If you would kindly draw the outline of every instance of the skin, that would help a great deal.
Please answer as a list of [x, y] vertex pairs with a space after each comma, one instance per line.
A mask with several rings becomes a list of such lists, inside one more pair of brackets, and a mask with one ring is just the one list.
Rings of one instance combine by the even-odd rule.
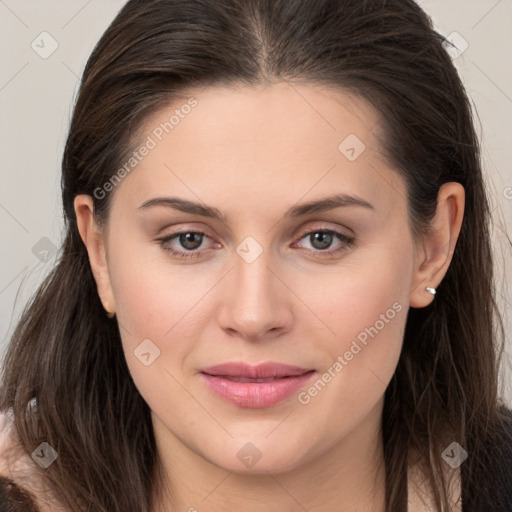
[[[444, 184], [439, 193], [437, 213], [427, 234], [415, 241], [409, 227], [405, 183], [386, 163], [375, 131], [380, 118], [369, 104], [344, 92], [302, 84], [278, 83], [259, 87], [211, 87], [191, 93], [199, 104], [114, 188], [108, 226], [102, 232], [94, 221], [92, 198], [86, 195], [76, 196], [75, 207], [80, 234], [86, 246], [101, 300], [118, 320], [127, 362], [136, 385], [153, 412], [154, 430], [168, 485], [160, 510], [199, 511], [243, 510], [250, 512], [340, 511], [384, 511], [384, 471], [380, 430], [384, 393], [398, 362], [408, 307], [425, 308], [435, 299], [424, 287], [438, 287], [448, 268], [463, 218], [464, 190], [458, 183]], [[327, 371], [364, 329], [374, 325], [395, 304], [402, 308], [307, 405], [299, 402], [296, 394], [272, 407], [251, 410], [226, 402], [207, 389], [199, 375], [200, 368], [229, 361], [244, 361], [250, 364], [275, 361], [317, 370], [314, 381]], [[293, 206], [337, 193], [349, 194], [366, 200], [373, 208], [352, 205], [292, 218], [284, 215]], [[157, 239], [183, 230], [205, 232], [197, 258], [183, 259], [169, 254]], [[214, 206], [227, 217], [223, 221], [186, 213], [164, 206], [138, 208], [147, 200], [167, 195]], [[307, 233], [329, 228], [356, 239], [349, 247], [334, 236], [330, 246], [322, 250]], [[352, 162], [337, 148], [349, 134], [356, 134], [367, 148]], [[133, 352], [147, 338], [160, 350], [160, 356], [146, 367]], [[235, 250], [247, 236], [252, 236], [263, 252], [249, 264]], [[187, 98], [159, 111], [142, 128], [142, 141]], [[247, 468], [236, 455], [249, 442], [261, 453], [261, 460]], [[177, 237], [163, 245], [187, 252]]]

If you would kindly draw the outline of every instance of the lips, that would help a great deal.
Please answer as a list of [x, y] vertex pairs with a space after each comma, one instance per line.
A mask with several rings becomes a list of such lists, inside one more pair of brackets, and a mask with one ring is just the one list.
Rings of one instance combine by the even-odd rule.
[[252, 408], [259, 408], [272, 406], [283, 400], [308, 382], [316, 371], [311, 369], [271, 362], [253, 366], [243, 363], [232, 362], [201, 369], [202, 377], [209, 389], [222, 398], [241, 407]]
[[218, 376], [238, 378], [243, 378], [251, 380], [256, 379], [268, 379], [288, 377], [302, 375], [312, 369], [302, 368], [285, 364], [269, 362], [254, 366], [251, 366], [245, 363], [240, 363], [234, 362], [232, 363], [226, 363], [202, 369], [201, 372], [214, 376]]
[[240, 382], [254, 382], [258, 383], [265, 382], [270, 382], [282, 377], [277, 377], [263, 378], [258, 379], [242, 377], [232, 376], [234, 377], [228, 376], [224, 376], [224, 378], [231, 381]]

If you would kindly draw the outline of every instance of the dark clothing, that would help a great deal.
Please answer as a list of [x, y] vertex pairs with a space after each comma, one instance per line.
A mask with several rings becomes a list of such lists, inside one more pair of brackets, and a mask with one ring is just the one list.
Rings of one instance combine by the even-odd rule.
[[[467, 474], [468, 469], [465, 462], [461, 465], [462, 497], [463, 512], [512, 512], [512, 410], [507, 409], [502, 411], [505, 416], [505, 427], [498, 437], [494, 439], [478, 440], [479, 455], [484, 461], [478, 469], [472, 471], [471, 475]], [[475, 450], [469, 445], [467, 449], [468, 459]]]

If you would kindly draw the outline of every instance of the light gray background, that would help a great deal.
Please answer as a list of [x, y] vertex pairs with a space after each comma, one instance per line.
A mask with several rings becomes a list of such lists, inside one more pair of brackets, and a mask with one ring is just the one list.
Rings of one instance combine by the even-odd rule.
[[[55, 261], [55, 252], [62, 240], [62, 211], [60, 201], [60, 162], [74, 97], [85, 62], [97, 40], [123, 4], [122, 0], [0, 0], [0, 50], [2, 58], [0, 69], [0, 230], [2, 243], [0, 273], [0, 354], [2, 353], [24, 306]], [[512, 78], [510, 51], [512, 44], [512, 0], [423, 0], [420, 5], [431, 15], [438, 30], [445, 36], [457, 32], [469, 46], [455, 61], [479, 115], [485, 169], [492, 196], [494, 220], [494, 239], [500, 275], [498, 300], [506, 317], [507, 349], [504, 359], [502, 378], [508, 404], [512, 406], [511, 364], [512, 341], [511, 297], [512, 225], [512, 147], [510, 134], [512, 129]], [[32, 46], [42, 53], [51, 49], [52, 42], [49, 36], [40, 36], [47, 31], [59, 46], [48, 58], [42, 58]]]

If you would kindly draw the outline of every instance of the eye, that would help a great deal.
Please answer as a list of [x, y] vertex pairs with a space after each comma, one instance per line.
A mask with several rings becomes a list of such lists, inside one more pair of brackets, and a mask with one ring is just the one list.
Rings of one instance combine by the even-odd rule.
[[[176, 258], [186, 259], [198, 258], [211, 251], [215, 248], [209, 247], [201, 247], [206, 240], [212, 240], [205, 233], [198, 231], [180, 231], [165, 237], [158, 239], [162, 248]], [[299, 247], [304, 250], [320, 257], [327, 257], [350, 249], [354, 243], [355, 239], [335, 230], [329, 229], [316, 229], [306, 232], [301, 236], [300, 240], [306, 239], [313, 248], [303, 247]], [[333, 249], [329, 249], [337, 240], [338, 246]], [[215, 243], [216, 247], [221, 247], [221, 244]]]
[[[301, 236], [300, 240], [306, 240], [312, 248], [305, 247], [304, 249], [316, 255], [324, 256], [324, 254], [327, 256], [345, 251], [351, 248], [355, 240], [353, 237], [348, 236], [343, 233], [330, 229], [315, 229], [307, 232]], [[335, 249], [328, 250], [337, 240], [338, 245]]]
[[[188, 259], [202, 256], [204, 251], [212, 250], [210, 249], [200, 248], [205, 239], [210, 239], [205, 233], [197, 231], [181, 231], [166, 237], [158, 239], [163, 249], [172, 255], [181, 258]], [[171, 244], [171, 242], [176, 239], [177, 244], [186, 250], [175, 249]]]

